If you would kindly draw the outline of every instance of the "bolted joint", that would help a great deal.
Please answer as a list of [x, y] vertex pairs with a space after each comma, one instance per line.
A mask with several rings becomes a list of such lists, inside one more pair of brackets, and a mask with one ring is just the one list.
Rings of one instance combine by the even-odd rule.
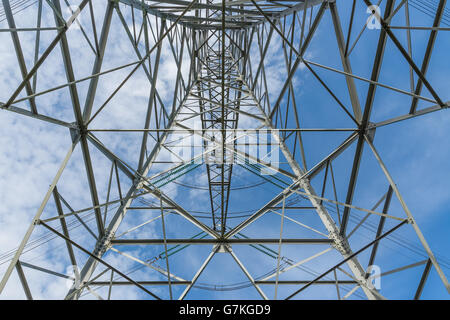
[[359, 127], [359, 134], [362, 136], [366, 135], [372, 143], [375, 137], [377, 127], [375, 123], [371, 122], [369, 122], [364, 126], [362, 123]]
[[78, 125], [74, 123], [74, 126], [69, 128], [72, 141], [73, 142], [79, 138], [82, 137], [86, 137], [88, 133], [88, 130], [86, 126], [84, 125]]
[[232, 249], [231, 245], [224, 242], [224, 243], [215, 244], [213, 248], [213, 251], [217, 253], [231, 253], [232, 251]]
[[79, 128], [76, 126], [74, 127], [69, 128], [70, 134], [72, 141], [73, 142], [74, 142], [78, 139], [80, 135]]
[[372, 143], [375, 137], [376, 129], [377, 128], [375, 124], [370, 122], [369, 123], [366, 129], [365, 133]]
[[114, 237], [114, 233], [110, 231], [107, 231], [103, 237], [98, 241], [93, 252], [95, 256], [100, 257], [110, 248], [112, 247], [111, 242]]
[[337, 1], [335, 0], [327, 0], [326, 3], [326, 9], [329, 9], [330, 8], [330, 4], [333, 4]]
[[332, 246], [342, 254], [344, 255], [348, 255], [351, 254], [351, 249], [347, 240], [342, 236], [338, 233], [337, 232], [335, 233], [331, 233], [330, 232], [329, 237], [333, 242]]
[[84, 137], [87, 135], [88, 131], [87, 126], [86, 127], [83, 123], [83, 125], [79, 125], [78, 128], [78, 130], [81, 136]]

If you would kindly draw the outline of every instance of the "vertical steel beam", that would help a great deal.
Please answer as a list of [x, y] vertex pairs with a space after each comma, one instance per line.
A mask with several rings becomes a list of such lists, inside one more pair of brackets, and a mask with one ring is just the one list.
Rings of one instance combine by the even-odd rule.
[[[98, 234], [101, 238], [104, 233], [104, 227], [100, 209], [98, 208], [99, 202], [98, 195], [92, 163], [90, 155], [88, 143], [86, 138], [84, 121], [77, 89], [76, 84], [73, 84], [75, 77], [67, 38], [64, 33], [61, 37], [60, 46], [66, 74], [67, 80], [70, 83], [69, 88], [75, 118], [79, 127], [81, 136], [80, 141], [88, 181], [92, 203], [96, 206], [95, 215], [97, 226]], [[54, 11], [55, 23], [60, 27], [64, 27], [59, 17], [61, 14], [60, 0], [52, 0], [52, 2], [56, 11]]]
[[[440, 25], [444, 12], [445, 7], [448, 0], [440, 0], [439, 3], [433, 24], [433, 30], [431, 30], [429, 39], [425, 53], [421, 69], [422, 75], [426, 75], [429, 65], [431, 58], [432, 53], [435, 43], [437, 36], [438, 31], [437, 29]], [[420, 95], [423, 87], [423, 81], [419, 78], [416, 86], [415, 93], [416, 95]], [[414, 114], [416, 111], [418, 103], [418, 98], [413, 98], [412, 104], [410, 110], [410, 114]]]
[[[147, 111], [147, 115], [146, 115], [144, 128], [147, 129], [150, 127], [150, 123], [152, 112], [154, 105], [156, 87], [156, 83], [158, 76], [158, 72], [161, 54], [162, 42], [160, 42], [157, 48], [156, 56], [155, 61], [155, 65], [153, 69], [151, 88], [150, 93]], [[144, 132], [143, 134], [140, 152], [139, 163], [138, 168], [138, 172], [140, 172], [144, 169], [143, 167], [145, 162], [145, 158], [147, 146], [148, 132]], [[163, 37], [165, 26], [165, 21], [161, 20], [160, 33], [159, 39]]]
[[[338, 44], [340, 54], [343, 67], [345, 72], [351, 74], [353, 73], [350, 62], [349, 57], [345, 55], [345, 41], [339, 16], [337, 7], [335, 2], [329, 2], [329, 5], [336, 35], [336, 39]], [[354, 80], [352, 77], [346, 76], [347, 85], [353, 109], [353, 115], [357, 121], [362, 121], [362, 113], [360, 104]]]
[[[115, 5], [113, 1], [108, 1], [100, 37], [99, 47], [92, 71], [92, 75], [98, 74], [101, 70], [102, 65], [106, 47], [110, 29], [112, 18], [113, 10]], [[96, 76], [91, 79], [84, 107], [83, 116], [83, 121], [88, 121], [91, 115], [93, 105], [95, 98], [99, 80], [99, 76]]]
[[[352, 204], [354, 194], [356, 186], [364, 145], [364, 132], [367, 128], [372, 110], [377, 86], [373, 83], [370, 83], [368, 91], [361, 124], [362, 130], [359, 137], [353, 162], [351, 174], [348, 186], [347, 194], [345, 203]], [[376, 54], [374, 60], [371, 77], [372, 81], [377, 82], [380, 75], [382, 63], [386, 46], [387, 38], [387, 33], [383, 28], [380, 33]], [[345, 235], [351, 208], [345, 206], [342, 218], [342, 222], [340, 230], [340, 235]], [[385, 19], [389, 18], [394, 9], [395, 0], [387, 0], [384, 14]]]
[[[11, 10], [10, 1], [6, 0], [2, 0], [3, 4], [4, 11], [10, 30], [11, 37], [14, 45], [15, 51], [18, 61], [22, 76], [24, 82], [28, 73], [26, 65], [24, 56], [17, 31], [16, 32], [16, 27], [12, 11]], [[31, 111], [35, 114], [38, 114], [35, 100], [36, 99], [32, 98], [29, 101]], [[29, 81], [26, 81], [25, 85], [27, 94], [32, 96], [33, 90]]]
[[74, 13], [66, 22], [63, 26], [61, 30], [43, 53], [39, 59], [32, 68], [19, 86], [14, 92], [5, 105], [5, 108], [7, 108], [12, 104], [23, 89], [35, 74], [50, 54], [60, 41], [62, 37], [67, 31], [71, 25], [76, 19], [90, 0], [83, 0], [79, 6], [79, 10]]

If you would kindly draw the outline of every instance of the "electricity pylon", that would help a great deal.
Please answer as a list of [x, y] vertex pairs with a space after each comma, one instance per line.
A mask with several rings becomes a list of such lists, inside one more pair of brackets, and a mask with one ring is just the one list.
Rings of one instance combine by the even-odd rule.
[[[58, 261], [74, 268], [65, 299], [109, 298], [124, 288], [133, 287], [146, 298], [183, 299], [195, 290], [223, 291], [251, 287], [261, 299], [309, 297], [307, 288], [316, 287], [315, 296], [329, 298], [331, 287], [336, 298], [386, 299], [392, 293], [373, 284], [380, 280], [387, 282], [407, 269], [425, 265], [409, 298], [420, 298], [430, 270], [434, 269], [449, 293], [450, 288], [444, 272], [420, 230], [375, 146], [375, 133], [378, 128], [445, 109], [449, 106], [435, 90], [426, 74], [446, 10], [446, 1], [439, 1], [433, 13], [433, 26], [427, 27], [428, 44], [421, 66], [412, 59], [411, 46], [405, 48], [390, 23], [400, 16], [409, 17], [409, 2], [386, 1], [381, 10], [368, 0], [363, 3], [315, 0], [295, 1], [212, 1], [208, 0], [114, 1], [38, 1], [24, 10], [37, 16], [37, 27], [27, 29], [15, 23], [19, 4], [3, 0], [3, 13], [22, 78], [16, 88], [1, 105], [2, 109], [68, 129], [72, 143], [44, 199], [2, 278], [0, 292], [11, 281], [22, 285], [27, 298], [32, 300], [33, 292], [26, 275], [29, 270], [66, 279], [62, 271], [29, 263], [26, 254], [37, 236], [49, 234], [65, 248]], [[330, 120], [323, 129], [307, 129], [302, 123], [298, 77], [302, 73], [311, 74], [333, 101], [330, 107], [341, 111], [350, 128], [336, 128]], [[359, 15], [367, 19], [366, 8], [378, 28], [375, 52], [367, 58], [372, 67], [370, 79], [353, 73], [351, 61], [353, 28]], [[409, 264], [399, 263], [395, 269], [373, 275], [374, 265], [382, 269], [387, 255], [377, 256], [381, 245], [406, 228], [413, 232], [426, 258]], [[357, 179], [362, 170], [364, 146], [370, 152], [388, 189], [370, 205], [355, 205]], [[412, 88], [408, 91], [380, 83], [381, 68], [388, 43], [399, 53], [410, 71]], [[408, 97], [411, 106], [409, 113], [373, 123], [371, 118], [376, 92], [380, 87]], [[76, 191], [92, 202], [88, 205], [73, 204], [61, 190], [72, 156], [77, 151], [82, 158], [88, 188]], [[332, 55], [342, 63], [339, 69], [312, 61], [308, 57], [310, 47], [327, 18], [337, 45]], [[141, 126], [130, 127], [126, 121], [108, 122], [115, 100], [137, 76], [148, 93], [144, 99], [120, 104], [120, 111], [136, 116]], [[40, 112], [40, 102], [54, 91], [69, 92], [73, 123], [51, 112]], [[38, 90], [39, 74], [57, 56], [67, 80], [64, 84]], [[74, 37], [72, 28], [85, 43], [83, 50], [93, 56], [90, 76], [79, 77], [74, 57], [81, 48], [70, 47]], [[309, 132], [347, 135], [330, 151], [318, 142], [308, 149], [303, 142]], [[120, 35], [127, 43], [134, 61], [113, 65], [115, 39]], [[320, 75], [321, 71], [337, 74], [345, 81], [347, 100]], [[162, 66], [170, 58], [175, 69], [169, 91], [161, 85]], [[34, 58], [27, 57], [20, 31], [35, 35]], [[369, 239], [362, 242], [350, 237], [364, 226], [373, 227]], [[276, 60], [283, 76], [279, 88], [275, 86], [271, 59]], [[275, 268], [255, 270], [260, 254], [266, 255]], [[287, 245], [295, 252], [308, 254], [297, 261], [280, 254]], [[237, 269], [232, 271], [211, 263], [217, 257], [230, 260]], [[338, 10], [339, 6], [353, 9], [345, 29]], [[109, 162], [104, 179], [98, 177], [106, 168], [95, 165], [94, 154]], [[208, 267], [221, 276], [221, 284], [208, 283]], [[307, 154], [324, 147], [327, 156], [312, 161]], [[111, 141], [136, 146], [134, 154], [121, 149]], [[42, 32], [56, 31], [54, 40], [41, 42]], [[338, 177], [348, 179], [343, 190], [339, 190], [334, 180]], [[247, 280], [231, 286], [238, 273]], [[394, 200], [402, 214], [388, 210]], [[362, 93], [359, 82], [368, 83], [367, 92]], [[101, 27], [97, 26], [99, 11], [104, 15]], [[105, 93], [107, 81], [112, 81], [114, 88]], [[352, 158], [339, 161], [353, 148]], [[320, 262], [312, 268], [305, 267], [318, 258]], [[119, 72], [121, 80], [107, 78]], [[126, 134], [132, 134], [134, 138], [119, 140]], [[404, 29], [411, 32], [408, 18]], [[246, 210], [251, 202], [256, 209]], [[16, 268], [18, 278], [11, 277]], [[45, 21], [52, 14], [54, 21]]]

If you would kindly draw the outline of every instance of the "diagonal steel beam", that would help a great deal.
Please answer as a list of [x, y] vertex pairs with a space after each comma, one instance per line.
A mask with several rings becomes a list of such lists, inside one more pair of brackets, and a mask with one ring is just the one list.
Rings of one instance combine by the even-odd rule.
[[54, 178], [39, 208], [26, 232], [7, 269], [0, 283], [0, 295], [5, 287], [9, 279], [11, 274], [24, 250], [35, 228], [37, 222], [40, 218], [52, 194], [53, 190], [58, 182], [75, 148], [79, 141], [78, 137], [72, 144], [70, 148], [60, 166], [57, 173]]
[[16, 269], [21, 283], [25, 294], [28, 301], [29, 300], [33, 300], [32, 294], [25, 276], [22, 266], [20, 261], [18, 261], [16, 265]]
[[419, 300], [421, 296], [430, 271], [432, 266], [432, 262], [431, 259], [428, 259], [424, 270], [419, 284], [414, 297], [414, 300]]
[[[354, 253], [345, 259], [317, 277], [304, 286], [287, 297], [286, 299], [289, 300], [291, 299], [299, 293], [303, 291], [311, 285], [342, 265], [348, 261], [364, 251], [379, 241], [398, 229], [402, 226], [408, 222], [408, 221], [405, 220], [396, 226], [380, 236]], [[378, 292], [377, 295], [379, 295]]]
[[[331, 216], [318, 198], [308, 178], [305, 178], [305, 173], [300, 166], [291, 153], [285, 142], [280, 137], [276, 131], [269, 116], [265, 112], [254, 95], [255, 94], [251, 93], [252, 97], [261, 113], [265, 116], [266, 119], [264, 124], [271, 130], [272, 135], [277, 142], [280, 149], [297, 178], [297, 179], [294, 183], [304, 190], [310, 201], [315, 208], [318, 215], [329, 234], [329, 238], [333, 240], [336, 248], [343, 256], [345, 258], [352, 257], [346, 261], [357, 280], [364, 281], [364, 270], [352, 251], [346, 238], [339, 234], [339, 229]], [[364, 292], [369, 299], [379, 299], [380, 295], [372, 289], [363, 286], [362, 288]], [[285, 196], [283, 191], [278, 197], [271, 201], [270, 207], [276, 204]], [[231, 234], [235, 233], [237, 228], [242, 228], [242, 224], [232, 231], [228, 233], [228, 238]], [[252, 92], [248, 84], [243, 80], [243, 82], [249, 92]], [[247, 226], [249, 223], [247, 220]]]

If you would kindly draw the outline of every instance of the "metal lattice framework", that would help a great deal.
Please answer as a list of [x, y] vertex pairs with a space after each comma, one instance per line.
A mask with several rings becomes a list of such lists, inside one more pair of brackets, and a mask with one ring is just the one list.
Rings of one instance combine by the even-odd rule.
[[[439, 34], [446, 32], [447, 0], [441, 0], [425, 14], [432, 15], [433, 25], [418, 27], [410, 22], [409, 11], [422, 8], [419, 1], [380, 0], [381, 16], [377, 16], [371, 1], [317, 0], [291, 1], [235, 0], [231, 1], [195, 0], [3, 1], [1, 29], [17, 59], [14, 66], [21, 76], [0, 109], [69, 129], [72, 144], [17, 250], [13, 250], [0, 285], [0, 293], [8, 283], [21, 284], [28, 299], [33, 299], [33, 289], [27, 280], [28, 271], [72, 281], [65, 299], [78, 299], [86, 295], [101, 299], [129, 287], [151, 298], [184, 299], [193, 289], [222, 291], [254, 287], [261, 298], [303, 298], [314, 287], [315, 297], [356, 298], [379, 299], [390, 298], [390, 294], [373, 286], [370, 268], [377, 263], [382, 269], [381, 279], [387, 283], [407, 270], [423, 266], [418, 279], [410, 279], [416, 288], [406, 297], [419, 299], [430, 271], [434, 269], [448, 292], [450, 288], [439, 258], [435, 257], [375, 146], [376, 129], [449, 108], [444, 91], [439, 93], [427, 75]], [[300, 84], [299, 75], [307, 73], [323, 90], [320, 94], [329, 96], [329, 106], [344, 120], [328, 121], [323, 128], [310, 129], [299, 92], [310, 84]], [[386, 272], [383, 262], [397, 255], [380, 254], [381, 246], [406, 229], [419, 242], [424, 258], [406, 264], [399, 258], [397, 267]], [[357, 181], [364, 169], [363, 150], [370, 154], [386, 184], [383, 194], [373, 193], [372, 203], [357, 200]], [[62, 247], [58, 256], [62, 264], [74, 266], [75, 280], [57, 270], [27, 261], [28, 249], [50, 234], [56, 245], [48, 244], [43, 253]], [[408, 105], [409, 112], [374, 122], [372, 115], [378, 89], [398, 94]], [[339, 67], [316, 62], [310, 56], [310, 48], [325, 22], [337, 45], [327, 54], [341, 63]], [[382, 75], [383, 57], [395, 51], [407, 68], [408, 86], [406, 90], [386, 84], [390, 78]], [[84, 200], [71, 202], [62, 185], [71, 181], [65, 174], [77, 152], [84, 165], [76, 175], [87, 178], [85, 187], [77, 191]], [[370, 78], [352, 70], [352, 59], [369, 31], [377, 40], [367, 57]], [[117, 118], [114, 101], [131, 86], [142, 86], [146, 92], [144, 99], [119, 102], [121, 112], [137, 115], [137, 121]], [[65, 78], [65, 83], [39, 86], [54, 60]], [[418, 29], [427, 32], [425, 54], [412, 52], [411, 33]], [[320, 142], [304, 144], [307, 134], [334, 135], [339, 143], [330, 149]], [[279, 163], [251, 151], [256, 138], [258, 147], [270, 145], [279, 156]], [[227, 271], [211, 265], [214, 258], [227, 256], [241, 270]], [[44, 99], [58, 91], [68, 95], [58, 109], [44, 104]], [[210, 267], [220, 276], [223, 285], [197, 281]], [[169, 60], [174, 68], [169, 88], [159, 80], [167, 75], [161, 66]], [[275, 266], [268, 274], [263, 262], [259, 271], [252, 261], [262, 254]], [[299, 262], [280, 253], [284, 247], [307, 253]], [[367, 7], [381, 27], [376, 31], [366, 30]], [[16, 21], [23, 10], [33, 17], [34, 27], [23, 26]], [[364, 241], [351, 236], [365, 227], [372, 231]], [[71, 44], [76, 34], [83, 44], [83, 54]], [[347, 91], [334, 89], [333, 77], [337, 77]], [[231, 285], [237, 271], [248, 280]], [[324, 147], [323, 156], [312, 158], [308, 155]], [[128, 51], [121, 53], [113, 41], [118, 40]], [[347, 10], [345, 23], [338, 10], [341, 6]], [[321, 258], [319, 265], [308, 269], [307, 264]], [[135, 147], [133, 152], [119, 148], [121, 144]], [[136, 231], [152, 227], [151, 235]], [[273, 73], [282, 74], [277, 87]], [[91, 69], [87, 77], [77, 70]], [[194, 155], [180, 154], [187, 147]], [[103, 158], [102, 167], [93, 157]], [[337, 175], [346, 181], [338, 185]], [[395, 210], [390, 210], [391, 201], [396, 203]], [[186, 200], [196, 190], [194, 199]], [[104, 178], [97, 177], [106, 170]]]

